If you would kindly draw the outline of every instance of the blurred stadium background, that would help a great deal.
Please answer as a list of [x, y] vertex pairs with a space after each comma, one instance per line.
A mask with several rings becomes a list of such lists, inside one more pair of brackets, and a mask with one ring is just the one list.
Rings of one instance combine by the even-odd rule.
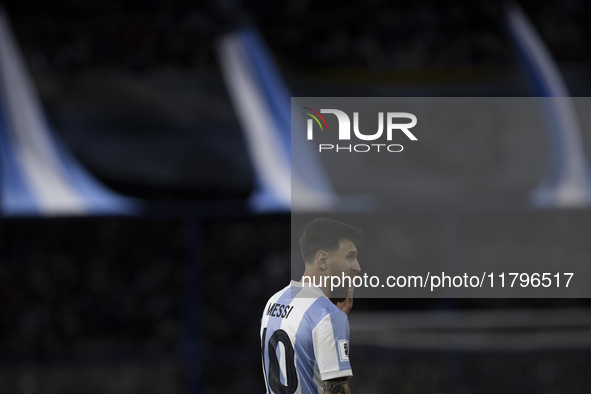
[[[194, 2], [179, 0], [76, 1], [6, 0], [0, 40], [2, 147], [2, 215], [0, 222], [0, 393], [263, 393], [259, 337], [260, 314], [267, 298], [288, 282], [290, 275], [290, 210], [253, 210], [249, 198], [257, 188], [257, 168], [253, 165], [244, 126], [233, 105], [216, 47], [220, 39], [244, 25], [256, 26], [293, 96], [397, 96], [484, 97], [535, 96], [504, 27], [507, 9], [500, 1], [374, 1], [354, 3], [325, 0]], [[543, 299], [395, 300], [357, 299], [351, 318], [353, 393], [591, 393], [591, 301], [584, 299]], [[523, 158], [542, 165], [525, 174], [523, 183], [503, 194], [505, 211], [494, 198], [472, 199], [473, 212], [457, 213], [452, 200], [440, 205], [426, 201], [407, 213], [401, 204], [400, 221], [410, 225], [397, 234], [398, 258], [497, 259], [513, 253], [535, 261], [541, 259], [590, 261], [588, 207], [536, 211], [525, 204], [527, 194], [542, 177], [544, 157], [534, 148]], [[581, 0], [539, 2], [518, 2], [548, 49], [571, 96], [587, 97], [591, 91], [591, 5]], [[51, 164], [33, 160], [26, 170], [14, 170], [30, 140], [17, 138], [31, 128], [39, 132], [47, 157], [59, 156], [63, 167], [85, 169], [65, 177], [80, 194], [64, 203], [34, 175]], [[478, 190], [473, 171], [483, 171], [501, 157], [471, 157], [471, 171], [456, 171], [454, 182]], [[435, 235], [440, 243], [426, 255], [417, 246]], [[18, 179], [25, 173], [39, 182], [33, 193]], [[46, 120], [29, 123], [39, 98]], [[417, 218], [430, 223], [428, 232], [415, 231], [411, 224]], [[496, 249], [482, 243], [482, 234], [494, 235]], [[502, 143], [489, 136], [472, 144]], [[458, 157], [449, 157], [446, 165], [458, 169]], [[490, 221], [482, 218], [500, 208], [501, 214]], [[589, 130], [581, 136], [586, 144], [591, 136]], [[423, 200], [411, 193], [408, 200]]]

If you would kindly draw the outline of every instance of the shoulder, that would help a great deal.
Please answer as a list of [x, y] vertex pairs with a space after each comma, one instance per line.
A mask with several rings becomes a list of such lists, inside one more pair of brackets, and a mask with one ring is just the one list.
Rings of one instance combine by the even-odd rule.
[[281, 297], [285, 295], [286, 292], [290, 290], [290, 286], [288, 285], [277, 292], [272, 296], [271, 296], [267, 302], [267, 304], [277, 302]]
[[345, 314], [329, 299], [325, 297], [322, 297], [318, 299], [317, 304], [318, 302], [317, 307], [320, 308], [328, 314], [338, 314], [339, 312]]
[[348, 324], [347, 315], [335, 305], [328, 298], [322, 297], [317, 299], [307, 312], [306, 316], [311, 326], [315, 327], [322, 321], [330, 318], [333, 323], [341, 324], [345, 323]]
[[270, 297], [265, 306], [263, 312], [263, 316], [265, 315], [267, 311], [269, 306], [277, 303], [280, 299], [286, 295], [285, 293], [290, 291], [290, 287], [288, 286], [275, 293], [272, 297]]

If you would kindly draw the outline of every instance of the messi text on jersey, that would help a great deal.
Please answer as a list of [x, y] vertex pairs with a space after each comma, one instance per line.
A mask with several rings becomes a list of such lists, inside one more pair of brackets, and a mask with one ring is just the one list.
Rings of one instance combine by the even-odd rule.
[[294, 307], [294, 306], [285, 305], [277, 303], [275, 303], [270, 305], [267, 311], [266, 315], [269, 316], [284, 318], [288, 318], [289, 314], [290, 314]]

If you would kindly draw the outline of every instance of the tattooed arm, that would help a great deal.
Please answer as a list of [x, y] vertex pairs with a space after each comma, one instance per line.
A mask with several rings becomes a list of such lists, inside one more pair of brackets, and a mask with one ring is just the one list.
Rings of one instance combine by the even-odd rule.
[[342, 377], [344, 378], [339, 378], [323, 381], [323, 388], [325, 394], [351, 394], [351, 393], [348, 381], [348, 377]]

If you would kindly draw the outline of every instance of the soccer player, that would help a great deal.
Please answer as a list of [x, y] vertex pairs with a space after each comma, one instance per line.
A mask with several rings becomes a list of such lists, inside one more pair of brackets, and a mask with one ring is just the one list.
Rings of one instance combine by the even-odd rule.
[[320, 279], [329, 276], [348, 277], [352, 280], [360, 270], [357, 254], [356, 244], [362, 242], [363, 234], [360, 229], [341, 222], [329, 219], [315, 219], [306, 225], [300, 240], [300, 247], [305, 266], [304, 278], [311, 278], [298, 282], [292, 280], [290, 284], [270, 298], [265, 307], [261, 322], [261, 352], [264, 377], [268, 394], [295, 394], [350, 393], [348, 380], [352, 375], [349, 359], [349, 332], [348, 315], [353, 303], [353, 289], [349, 287], [347, 297], [331, 298], [330, 282], [325, 286], [314, 286], [309, 283], [320, 284]]

